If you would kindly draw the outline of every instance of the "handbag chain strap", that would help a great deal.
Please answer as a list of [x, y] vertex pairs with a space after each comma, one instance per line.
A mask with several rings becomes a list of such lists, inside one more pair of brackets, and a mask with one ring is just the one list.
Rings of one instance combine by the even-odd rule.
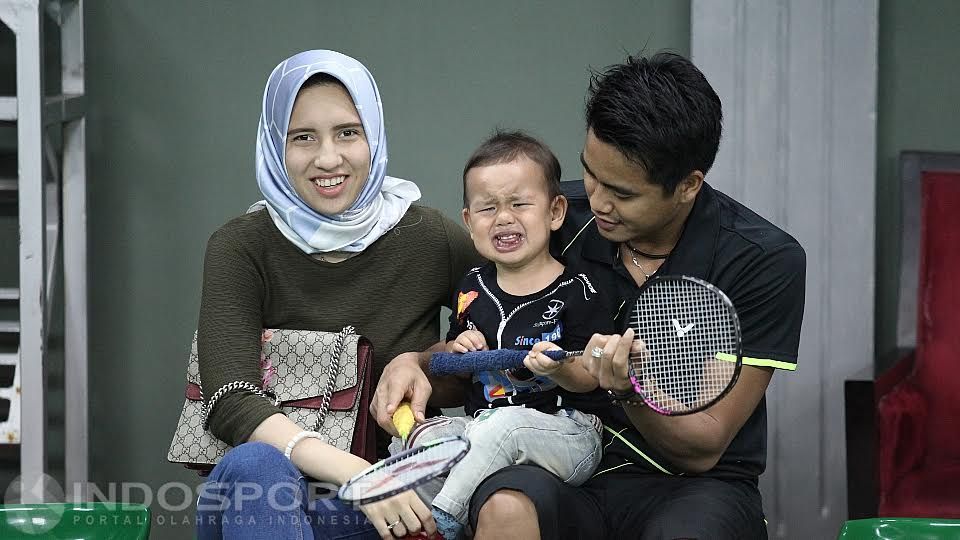
[[[313, 430], [318, 431], [328, 413], [337, 378], [339, 376], [340, 360], [345, 338], [355, 333], [354, 326], [346, 326], [338, 334], [334, 344], [333, 353], [333, 359], [328, 368], [327, 384], [323, 394], [320, 408], [318, 414], [318, 419]], [[280, 399], [277, 395], [272, 397], [262, 389], [251, 383], [239, 380], [225, 384], [218, 389], [207, 403], [203, 395], [202, 385], [200, 386], [201, 400], [201, 410], [203, 417], [202, 429], [207, 431], [209, 422], [210, 414], [219, 400], [227, 393], [239, 390], [245, 390], [258, 396], [273, 402], [274, 406], [280, 406]]]
[[326, 388], [324, 392], [317, 418], [313, 431], [318, 431], [328, 413], [332, 396], [335, 390], [336, 382], [339, 375], [341, 354], [346, 336], [354, 334], [355, 330], [353, 326], [346, 326], [341, 330], [336, 339], [333, 350], [334, 360], [329, 364]]
[[203, 416], [203, 421], [202, 428], [207, 431], [208, 427], [210, 414], [219, 400], [227, 393], [239, 390], [245, 390], [265, 399], [271, 400], [276, 407], [281, 402], [277, 396], [272, 397], [263, 390], [252, 383], [237, 380], [226, 384], [219, 388], [211, 398], [208, 405], [204, 399], [201, 386], [201, 408]]

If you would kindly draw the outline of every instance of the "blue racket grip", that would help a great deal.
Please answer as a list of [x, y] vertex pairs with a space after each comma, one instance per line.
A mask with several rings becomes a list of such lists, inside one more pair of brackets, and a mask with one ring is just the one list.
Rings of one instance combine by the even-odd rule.
[[[449, 353], [443, 352], [433, 353], [430, 362], [430, 372], [435, 375], [448, 375], [481, 371], [500, 370], [509, 370], [523, 366], [523, 362], [529, 351], [505, 349], [461, 353]], [[570, 352], [559, 350], [549, 350], [542, 353], [554, 360], [561, 361], [580, 354], [579, 352]]]

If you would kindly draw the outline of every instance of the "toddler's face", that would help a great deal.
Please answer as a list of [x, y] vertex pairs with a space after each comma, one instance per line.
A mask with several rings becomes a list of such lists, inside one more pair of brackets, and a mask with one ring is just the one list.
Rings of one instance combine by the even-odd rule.
[[560, 196], [551, 200], [548, 193], [547, 182], [540, 167], [527, 157], [522, 156], [514, 161], [469, 169], [466, 176], [466, 184], [468, 207], [463, 210], [463, 218], [479, 253], [499, 266], [518, 268], [539, 263], [541, 258], [548, 255], [550, 233], [562, 225], [566, 206], [560, 203]]

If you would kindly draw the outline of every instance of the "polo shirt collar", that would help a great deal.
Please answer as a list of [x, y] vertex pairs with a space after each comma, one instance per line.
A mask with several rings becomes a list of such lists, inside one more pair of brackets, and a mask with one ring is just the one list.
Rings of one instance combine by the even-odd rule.
[[592, 216], [591, 217], [581, 234], [584, 235], [581, 252], [583, 257], [597, 263], [613, 266], [618, 259], [617, 254], [617, 245], [611, 242], [599, 234], [599, 230], [595, 222], [596, 218]]
[[[718, 236], [720, 231], [720, 212], [716, 193], [711, 186], [704, 182], [685, 224], [679, 241], [658, 273], [664, 275], [677, 273], [707, 279], [712, 269]], [[617, 245], [601, 236], [592, 217], [581, 234], [585, 235], [581, 253], [584, 258], [616, 268], [621, 265]]]
[[685, 224], [680, 239], [661, 270], [662, 274], [678, 274], [689, 275], [703, 279], [708, 279], [714, 262], [717, 243], [720, 230], [720, 216], [718, 198], [713, 188], [704, 182]]

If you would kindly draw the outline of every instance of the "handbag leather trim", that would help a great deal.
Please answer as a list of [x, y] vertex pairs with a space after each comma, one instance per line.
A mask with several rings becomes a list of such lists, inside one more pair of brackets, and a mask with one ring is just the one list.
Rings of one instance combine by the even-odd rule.
[[[358, 394], [362, 389], [361, 383], [335, 392], [330, 399], [330, 410], [341, 411], [351, 411], [357, 403]], [[282, 401], [279, 407], [299, 407], [311, 409], [320, 409], [323, 400], [321, 395], [297, 400]], [[185, 397], [192, 401], [202, 401], [203, 397], [201, 388], [197, 383], [188, 382], [186, 386]], [[370, 355], [371, 344], [365, 339], [361, 339], [358, 343], [358, 358], [366, 358]], [[358, 380], [363, 381], [366, 375], [365, 371], [368, 367], [366, 362], [358, 366]], [[317, 392], [322, 391], [318, 386]]]

